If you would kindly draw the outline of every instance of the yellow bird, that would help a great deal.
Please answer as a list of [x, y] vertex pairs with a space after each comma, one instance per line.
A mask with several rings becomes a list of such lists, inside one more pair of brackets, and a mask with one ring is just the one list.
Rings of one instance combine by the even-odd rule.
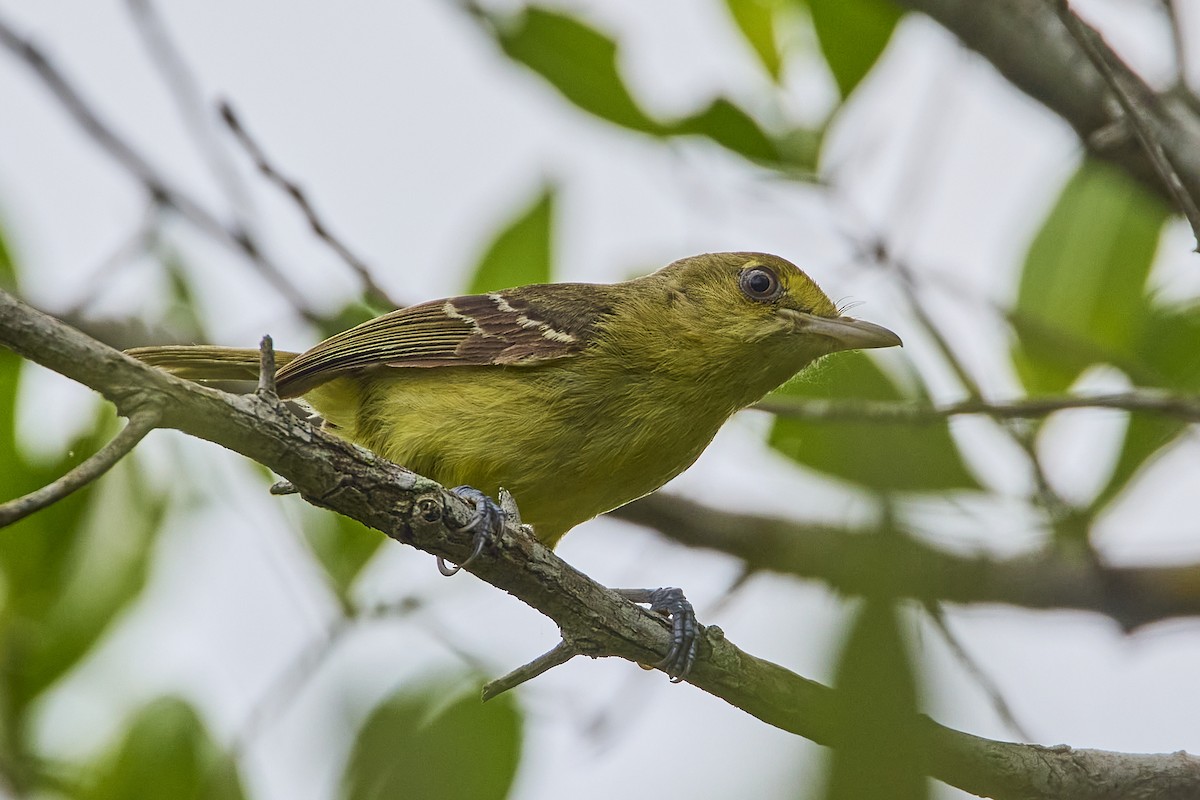
[[[692, 464], [730, 415], [758, 400], [819, 358], [837, 351], [900, 345], [900, 339], [884, 327], [844, 316], [806, 273], [780, 257], [759, 252], [709, 253], [679, 260], [648, 276], [610, 285], [571, 283], [535, 285], [433, 301], [394, 311], [331, 337], [303, 353], [278, 352], [277, 388], [283, 398], [302, 398], [324, 419], [326, 429], [456, 490], [477, 503], [481, 548], [499, 512], [491, 500], [503, 486], [518, 500], [523, 521], [550, 547], [574, 526], [657, 489]], [[259, 365], [258, 350], [187, 346], [138, 348], [130, 355], [194, 380], [254, 379]], [[633, 589], [625, 595], [658, 608], [680, 613], [682, 594], [665, 598]], [[671, 670], [675, 678], [691, 664], [687, 651]]]

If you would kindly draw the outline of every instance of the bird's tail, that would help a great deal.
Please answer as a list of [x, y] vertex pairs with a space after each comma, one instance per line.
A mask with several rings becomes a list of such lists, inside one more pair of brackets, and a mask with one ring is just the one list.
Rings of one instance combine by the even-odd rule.
[[[200, 345], [187, 346], [159, 346], [135, 348], [125, 351], [129, 356], [183, 378], [196, 381], [256, 380], [259, 374], [260, 350]], [[281, 367], [299, 355], [293, 352], [275, 351], [276, 366]]]

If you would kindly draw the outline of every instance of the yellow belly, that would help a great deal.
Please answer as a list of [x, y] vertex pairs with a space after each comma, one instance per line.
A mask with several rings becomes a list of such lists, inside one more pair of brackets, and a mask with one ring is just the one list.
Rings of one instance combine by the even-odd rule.
[[[335, 432], [448, 487], [468, 484], [494, 497], [502, 486], [515, 496], [524, 522], [532, 524], [540, 539], [551, 546], [573, 526], [652, 491], [692, 464], [732, 409], [705, 409], [697, 397], [681, 397], [669, 386], [625, 376], [600, 376], [549, 365], [530, 367], [465, 367], [426, 369], [385, 369], [330, 381], [306, 396]], [[592, 381], [604, 381], [603, 390], [593, 390]]]

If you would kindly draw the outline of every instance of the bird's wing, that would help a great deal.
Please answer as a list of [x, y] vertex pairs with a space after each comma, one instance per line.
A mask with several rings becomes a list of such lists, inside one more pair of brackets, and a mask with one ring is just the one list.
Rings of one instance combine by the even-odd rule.
[[297, 396], [345, 372], [371, 367], [434, 367], [480, 365], [526, 365], [577, 355], [587, 347], [599, 323], [611, 312], [608, 286], [585, 284], [548, 284], [428, 302], [394, 311], [333, 336], [287, 363], [278, 373], [277, 384], [283, 396]]

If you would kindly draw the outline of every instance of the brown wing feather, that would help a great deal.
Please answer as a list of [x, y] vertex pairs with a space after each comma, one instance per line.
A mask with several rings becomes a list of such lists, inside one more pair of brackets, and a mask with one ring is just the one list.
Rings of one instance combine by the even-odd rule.
[[391, 312], [329, 338], [290, 362], [278, 372], [277, 383], [282, 396], [295, 397], [343, 373], [370, 367], [423, 368], [474, 365], [528, 365], [576, 355], [587, 347], [598, 324], [612, 311], [612, 286], [584, 284], [548, 284], [428, 302]]

